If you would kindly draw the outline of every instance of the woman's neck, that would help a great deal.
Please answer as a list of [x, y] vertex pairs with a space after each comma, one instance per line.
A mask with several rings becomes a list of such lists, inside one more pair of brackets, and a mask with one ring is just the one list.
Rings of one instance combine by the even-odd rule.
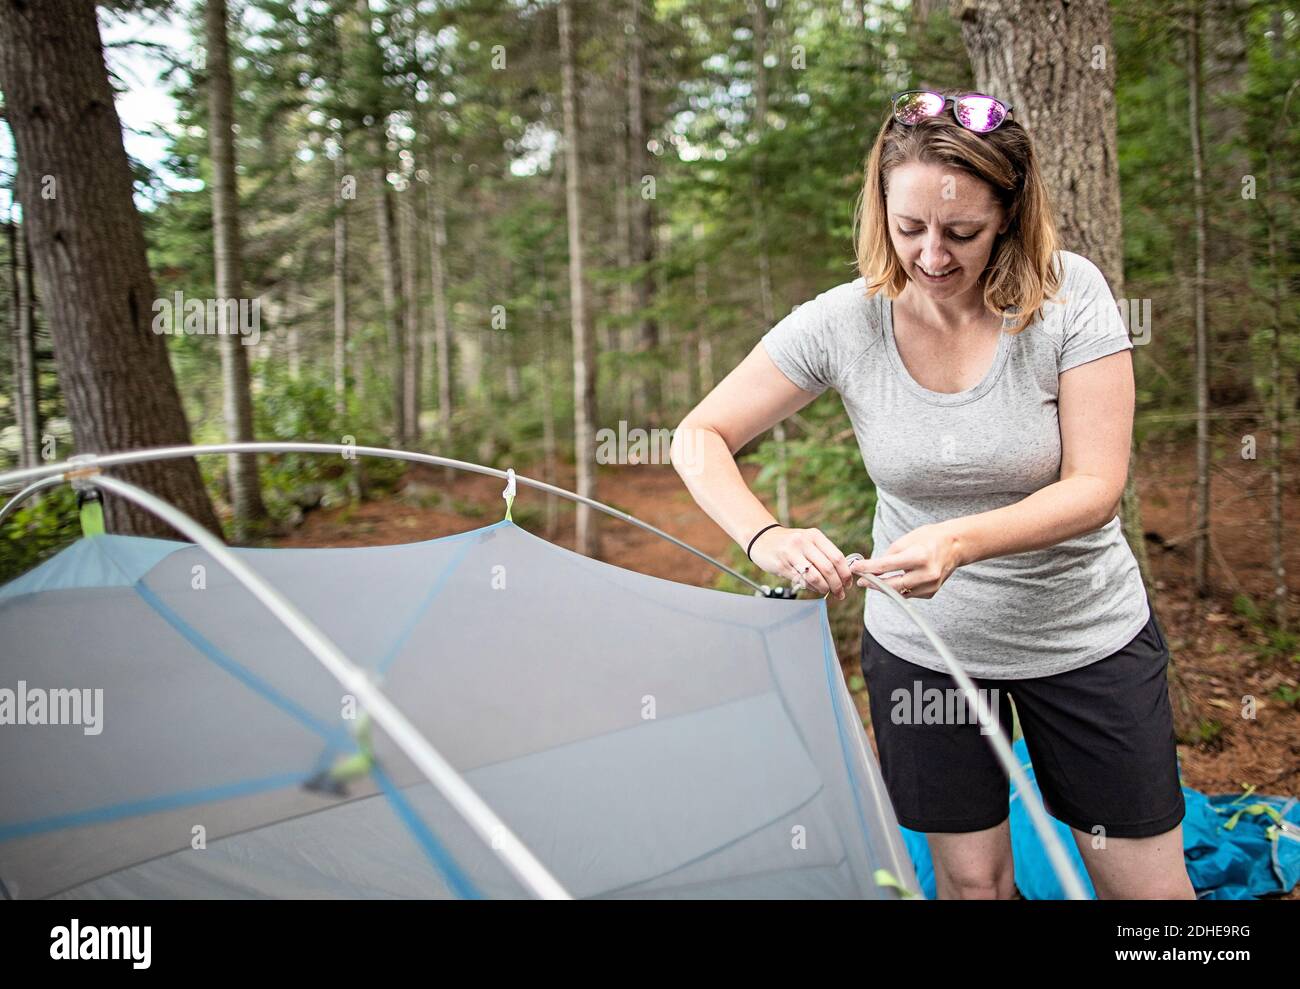
[[982, 285], [978, 284], [963, 296], [937, 301], [932, 299], [916, 288], [915, 283], [909, 282], [895, 302], [895, 307], [902, 306], [910, 318], [938, 331], [949, 331], [960, 332], [966, 328], [987, 322], [993, 315], [984, 303]]

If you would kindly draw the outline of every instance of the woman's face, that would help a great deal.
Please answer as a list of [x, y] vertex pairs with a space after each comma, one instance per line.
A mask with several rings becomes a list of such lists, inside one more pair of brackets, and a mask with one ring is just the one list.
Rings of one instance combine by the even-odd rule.
[[887, 182], [886, 205], [891, 240], [907, 274], [918, 289], [935, 301], [955, 299], [976, 288], [990, 257], [996, 236], [1006, 230], [1005, 213], [986, 182], [964, 171], [931, 163], [911, 162], [893, 169]]

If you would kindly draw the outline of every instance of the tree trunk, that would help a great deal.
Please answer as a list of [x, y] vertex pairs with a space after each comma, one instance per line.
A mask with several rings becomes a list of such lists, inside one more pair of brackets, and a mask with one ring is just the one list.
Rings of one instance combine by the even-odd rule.
[[[553, 485], [558, 485], [558, 449], [554, 398], [552, 390], [552, 348], [551, 303], [546, 295], [545, 253], [540, 250], [537, 254], [538, 272], [537, 276], [539, 288], [542, 294], [540, 321], [541, 341], [541, 371], [539, 377], [539, 389], [542, 401], [543, 445], [543, 482]], [[557, 496], [547, 492], [546, 499], [545, 531], [547, 538], [553, 538], [558, 526], [558, 511]]]
[[[1272, 321], [1270, 371], [1272, 393], [1271, 414], [1271, 457], [1270, 461], [1273, 589], [1274, 619], [1280, 632], [1285, 633], [1289, 630], [1288, 589], [1285, 566], [1286, 533], [1284, 526], [1284, 431], [1287, 425], [1282, 355], [1286, 284], [1279, 268], [1279, 211], [1286, 201], [1282, 200], [1262, 205], [1266, 222], [1271, 292]], [[1267, 154], [1267, 180], [1269, 189], [1281, 189], [1276, 160], [1277, 142], [1288, 115], [1289, 106], [1300, 85], [1296, 80], [1288, 89]], [[1283, 59], [1281, 18], [1275, 15], [1272, 53], [1275, 63]]]
[[[206, 63], [209, 79], [209, 142], [213, 172], [212, 195], [215, 287], [220, 306], [225, 299], [244, 303], [241, 242], [233, 125], [233, 92], [228, 41], [226, 0], [205, 0]], [[227, 438], [229, 442], [251, 442], [255, 437], [245, 336], [227, 327], [217, 338], [221, 353], [224, 409]], [[257, 459], [255, 454], [232, 454], [227, 458], [235, 539], [246, 540], [266, 514], [261, 495]]]
[[[659, 348], [659, 329], [651, 311], [655, 287], [654, 275], [650, 267], [655, 255], [653, 199], [648, 197], [644, 184], [649, 175], [649, 163], [643, 95], [641, 0], [631, 0], [631, 31], [629, 39], [628, 105], [631, 181], [634, 196], [631, 229], [631, 255], [633, 263], [643, 269], [635, 285], [635, 304], [639, 322], [638, 349], [643, 356], [653, 357]], [[654, 362], [647, 361], [637, 380], [640, 401], [647, 413], [649, 426], [654, 429], [660, 423], [662, 399], [658, 369]]]
[[[629, 71], [633, 33], [630, 4], [625, 28], [622, 32], [624, 43], [613, 90], [625, 96], [619, 107], [613, 175], [615, 256], [621, 277], [617, 287], [614, 304], [615, 320], [601, 320], [601, 352], [624, 355], [630, 353], [628, 345], [635, 337], [631, 319], [635, 304], [635, 294], [630, 280], [634, 254], [631, 211], [632, 196], [638, 191], [630, 153], [632, 125], [631, 121]], [[608, 383], [607, 400], [612, 400], [621, 417], [633, 412], [645, 399], [631, 374], [621, 372]]]
[[1199, 3], [1193, 3], [1186, 43], [1190, 132], [1195, 240], [1195, 272], [1193, 282], [1193, 296], [1197, 421], [1197, 440], [1196, 517], [1194, 547], [1194, 581], [1197, 594], [1202, 597], [1208, 594], [1208, 563], [1210, 551], [1210, 528], [1211, 445], [1209, 431], [1209, 406], [1208, 355], [1206, 317], [1206, 230], [1203, 145], [1202, 138], [1201, 30]]
[[34, 299], [34, 282], [25, 226], [21, 227], [12, 217], [5, 226], [8, 234], [13, 348], [15, 417], [19, 435], [19, 467], [34, 467], [40, 464], [39, 374], [35, 350]]
[[[698, 343], [698, 372], [699, 376], [698, 393], [703, 396], [709, 394], [715, 385], [712, 356], [712, 340], [707, 331], [702, 328], [696, 331]], [[702, 313], [707, 311], [709, 301], [708, 290], [708, 262], [701, 255], [695, 264], [695, 289], [696, 299]], [[703, 240], [703, 225], [697, 222], [693, 227], [693, 238], [697, 243]], [[696, 399], [692, 398], [691, 405], [696, 404]]]
[[441, 443], [445, 446], [451, 442], [452, 391], [451, 384], [452, 361], [450, 350], [450, 332], [446, 283], [445, 253], [447, 244], [446, 215], [441, 186], [442, 177], [438, 167], [438, 159], [436, 150], [430, 168], [430, 184], [427, 191], [429, 210], [431, 215], [430, 232], [431, 284], [434, 318], [439, 430]]
[[[369, 164], [375, 193], [378, 238], [380, 246], [385, 325], [391, 361], [390, 367], [392, 390], [393, 436], [399, 443], [406, 435], [404, 386], [405, 382], [403, 334], [404, 324], [398, 251], [391, 190], [387, 177], [387, 108], [378, 105], [368, 108], [374, 120], [369, 124], [367, 137], [371, 160]], [[361, 36], [373, 57], [373, 72], [383, 73], [383, 60], [376, 53], [376, 44], [371, 23], [372, 14], [369, 0], [357, 0], [357, 9], [361, 19]], [[382, 79], [367, 81], [382, 91]]]
[[[1248, 404], [1251, 409], [1258, 408], [1251, 340], [1253, 319], [1241, 300], [1250, 296], [1251, 257], [1249, 201], [1239, 194], [1215, 197], [1213, 214], [1207, 217], [1206, 266], [1212, 278], [1214, 293], [1207, 301], [1209, 403], [1215, 408]], [[1247, 83], [1247, 41], [1245, 0], [1205, 0], [1202, 34], [1205, 43], [1203, 82], [1205, 97], [1202, 106], [1206, 126], [1215, 143], [1207, 172], [1208, 186], [1213, 189], [1239, 190], [1243, 176], [1251, 172], [1242, 100]]]
[[384, 159], [383, 141], [377, 133], [372, 133], [370, 139], [371, 152], [374, 162], [371, 169], [374, 186], [378, 236], [380, 245], [385, 327], [389, 347], [392, 390], [393, 436], [400, 441], [406, 434], [404, 385], [405, 381], [403, 335], [403, 309], [400, 291], [401, 279], [393, 218], [391, 191], [387, 178], [387, 166]]
[[[755, 155], [756, 168], [753, 176], [755, 229], [758, 246], [759, 291], [762, 325], [770, 328], [775, 322], [775, 314], [767, 240], [767, 224], [763, 188], [763, 155]], [[755, 81], [755, 110], [754, 131], [760, 144], [766, 130], [767, 100], [767, 74], [764, 60], [767, 46], [767, 12], [765, 0], [751, 0], [753, 13]], [[788, 478], [785, 456], [786, 433], [783, 422], [778, 422], [773, 430], [777, 456], [776, 487], [776, 516], [781, 525], [790, 525], [790, 508]]]
[[[143, 229], [132, 199], [132, 180], [103, 54], [94, 5], [76, 0], [0, 0], [0, 85], [19, 163], [18, 192], [30, 241], [30, 258], [41, 287], [76, 447], [82, 453], [189, 444], [190, 435], [162, 336], [151, 331], [156, 290], [148, 267]], [[193, 458], [137, 465], [114, 472], [166, 500], [218, 535], [221, 530]], [[105, 521], [111, 532], [170, 537], [171, 528], [147, 512], [117, 498], [105, 498]]]
[[347, 272], [348, 230], [347, 200], [342, 193], [342, 185], [346, 171], [346, 154], [343, 142], [343, 134], [339, 133], [339, 151], [334, 163], [336, 207], [334, 222], [333, 279], [334, 301], [333, 321], [334, 333], [333, 359], [335, 411], [341, 418], [347, 413], [347, 354], [349, 337]]
[[420, 308], [418, 304], [417, 282], [419, 266], [415, 208], [416, 187], [412, 177], [404, 189], [397, 193], [401, 240], [401, 264], [405, 320], [405, 350], [403, 391], [404, 405], [403, 421], [405, 426], [404, 443], [409, 447], [416, 447], [420, 441], [420, 349], [421, 345]]
[[[559, 0], [558, 20], [562, 75], [562, 94], [566, 172], [566, 206], [567, 212], [571, 324], [574, 351], [575, 425], [574, 447], [577, 493], [592, 500], [596, 497], [594, 466], [594, 422], [596, 398], [595, 354], [586, 320], [586, 309], [580, 188], [580, 136], [577, 129], [575, 61], [569, 0]], [[583, 503], [577, 503], [575, 551], [593, 557], [599, 556], [599, 526], [595, 510]]]
[[[1271, 458], [1269, 467], [1271, 486], [1272, 564], [1274, 578], [1274, 618], [1279, 630], [1284, 633], [1288, 631], [1288, 590], [1284, 560], [1286, 541], [1284, 526], [1283, 451], [1283, 433], [1286, 421], [1282, 367], [1282, 294], [1283, 282], [1278, 269], [1277, 223], [1270, 214], [1267, 225], [1270, 280], [1272, 284], [1271, 382], [1273, 394], [1271, 406]], [[1276, 188], [1276, 170], [1270, 160], [1269, 169], [1269, 188]]]

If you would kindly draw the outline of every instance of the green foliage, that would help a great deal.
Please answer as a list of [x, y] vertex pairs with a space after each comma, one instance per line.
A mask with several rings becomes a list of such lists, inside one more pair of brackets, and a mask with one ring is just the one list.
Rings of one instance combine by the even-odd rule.
[[1273, 690], [1270, 696], [1288, 706], [1300, 708], [1300, 685], [1284, 684]]
[[23, 574], [76, 540], [81, 534], [75, 494], [70, 485], [61, 485], [41, 493], [37, 499], [27, 501], [6, 520], [0, 534], [0, 585]]
[[1212, 746], [1221, 741], [1224, 725], [1216, 719], [1202, 719], [1197, 722], [1191, 738], [1180, 738], [1179, 741], [1185, 744]]
[[1268, 660], [1282, 658], [1289, 659], [1290, 663], [1300, 664], [1300, 633], [1293, 631], [1282, 631], [1272, 619], [1271, 613], [1260, 607], [1249, 595], [1239, 592], [1234, 596], [1233, 605], [1234, 611], [1248, 620], [1255, 630], [1263, 636], [1264, 642], [1255, 646], [1255, 654], [1261, 659]]

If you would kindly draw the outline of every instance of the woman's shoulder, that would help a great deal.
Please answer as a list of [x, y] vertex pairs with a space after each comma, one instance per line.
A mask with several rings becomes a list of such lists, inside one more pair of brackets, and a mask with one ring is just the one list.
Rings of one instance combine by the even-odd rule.
[[1084, 255], [1058, 248], [1054, 253], [1060, 276], [1061, 291], [1074, 287], [1095, 285], [1099, 279], [1104, 284], [1105, 278], [1099, 267]]
[[864, 276], [860, 276], [834, 286], [821, 293], [814, 301], [822, 308], [831, 325], [849, 331], [865, 327], [875, 331], [881, 329], [882, 305], [886, 302], [882, 293], [868, 293]]

